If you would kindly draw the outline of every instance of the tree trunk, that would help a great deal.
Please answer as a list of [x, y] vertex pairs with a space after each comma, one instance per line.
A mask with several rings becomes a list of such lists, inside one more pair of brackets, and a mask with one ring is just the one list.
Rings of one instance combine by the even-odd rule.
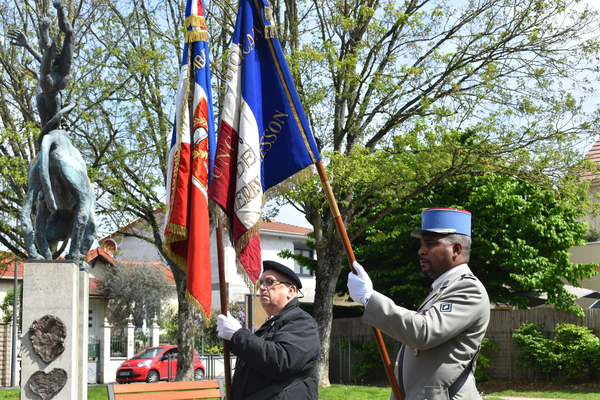
[[[316, 272], [316, 287], [314, 303], [314, 311], [313, 316], [317, 323], [318, 327], [321, 345], [321, 351], [319, 357], [317, 374], [320, 387], [330, 387], [329, 372], [330, 340], [333, 314], [333, 299], [335, 295], [335, 289], [337, 280], [341, 270], [341, 261], [345, 255], [341, 240], [335, 229], [326, 229], [327, 234], [317, 241], [317, 249], [318, 266]], [[329, 226], [333, 224], [332, 220]]]
[[194, 308], [188, 302], [185, 297], [187, 281], [187, 277], [178, 266], [171, 266], [176, 283], [178, 302], [178, 337], [177, 341], [178, 347], [178, 353], [176, 381], [194, 381], [194, 337], [193, 314]]

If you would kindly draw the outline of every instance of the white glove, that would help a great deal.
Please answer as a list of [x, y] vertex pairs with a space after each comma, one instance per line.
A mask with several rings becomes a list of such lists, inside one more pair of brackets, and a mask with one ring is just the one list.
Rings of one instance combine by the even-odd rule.
[[363, 267], [356, 261], [354, 261], [353, 264], [354, 269], [359, 273], [356, 275], [352, 272], [349, 273], [347, 286], [349, 290], [350, 296], [355, 302], [365, 305], [373, 293], [373, 285], [371, 280], [368, 275], [365, 271]]
[[242, 328], [242, 327], [238, 320], [236, 319], [228, 312], [227, 316], [220, 314], [217, 318], [217, 325], [218, 335], [222, 338], [227, 340], [231, 340], [231, 338], [236, 331]]

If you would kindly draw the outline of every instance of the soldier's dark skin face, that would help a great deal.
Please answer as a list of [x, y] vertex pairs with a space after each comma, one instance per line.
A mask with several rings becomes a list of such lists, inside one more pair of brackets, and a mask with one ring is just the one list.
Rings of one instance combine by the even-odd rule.
[[461, 256], [462, 252], [462, 245], [459, 243], [451, 243], [446, 239], [446, 235], [439, 234], [431, 232], [424, 232], [421, 238], [421, 246], [419, 250], [421, 271], [423, 276], [430, 277], [435, 280], [449, 270], [458, 265], [464, 262]]

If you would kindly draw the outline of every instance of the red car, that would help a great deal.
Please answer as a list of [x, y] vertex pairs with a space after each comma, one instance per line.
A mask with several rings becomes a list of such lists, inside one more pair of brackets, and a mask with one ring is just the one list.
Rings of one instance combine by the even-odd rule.
[[[120, 383], [139, 382], [144, 382], [152, 383], [161, 380], [169, 380], [169, 358], [171, 358], [170, 364], [171, 364], [170, 378], [175, 379], [177, 368], [177, 353], [178, 349], [176, 345], [170, 345], [168, 346], [151, 347], [143, 350], [130, 359], [123, 362], [117, 370], [116, 377], [116, 381]], [[196, 350], [194, 350], [194, 376], [195, 380], [203, 380], [205, 375], [205, 368], [202, 363]]]

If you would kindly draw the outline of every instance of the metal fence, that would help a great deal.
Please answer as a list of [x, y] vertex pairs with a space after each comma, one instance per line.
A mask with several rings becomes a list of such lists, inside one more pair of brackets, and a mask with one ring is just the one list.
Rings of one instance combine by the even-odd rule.
[[110, 340], [110, 357], [122, 357], [126, 356], [126, 339], [124, 334], [112, 334]]
[[[206, 354], [199, 356], [205, 368], [205, 379], [220, 379], [224, 378], [224, 371], [225, 367], [224, 358], [223, 354]], [[232, 375], [235, 368], [236, 358], [235, 356], [231, 355], [230, 360]]]

